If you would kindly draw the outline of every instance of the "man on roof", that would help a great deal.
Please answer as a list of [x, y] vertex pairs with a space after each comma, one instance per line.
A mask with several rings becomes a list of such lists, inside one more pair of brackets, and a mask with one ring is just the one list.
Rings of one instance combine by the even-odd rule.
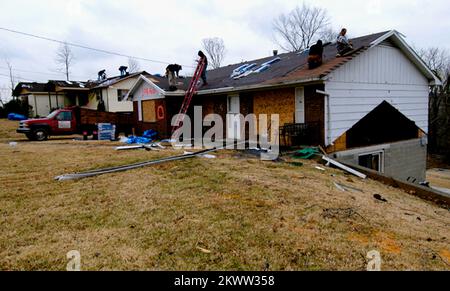
[[203, 70], [201, 74], [201, 79], [202, 77], [203, 84], [202, 86], [208, 86], [206, 73], [208, 64], [208, 60], [205, 54], [201, 51], [200, 52], [199, 50], [198, 55], [200, 57], [199, 64], [202, 61], [204, 61], [204, 65], [205, 63]]
[[323, 44], [321, 40], [318, 40], [316, 44], [312, 46], [311, 47], [309, 51], [308, 64], [310, 70], [314, 69], [322, 65], [323, 51]]
[[166, 77], [168, 78], [169, 86], [170, 86], [169, 89], [171, 91], [176, 91], [177, 89], [177, 79], [179, 76], [179, 71], [181, 71], [183, 67], [177, 64], [170, 64], [166, 69]]
[[336, 42], [338, 53], [338, 57], [344, 56], [347, 53], [353, 50], [353, 46], [351, 41], [347, 38], [346, 33], [347, 35], [347, 29], [345, 28], [343, 28], [340, 33], [337, 39], [337, 44]]

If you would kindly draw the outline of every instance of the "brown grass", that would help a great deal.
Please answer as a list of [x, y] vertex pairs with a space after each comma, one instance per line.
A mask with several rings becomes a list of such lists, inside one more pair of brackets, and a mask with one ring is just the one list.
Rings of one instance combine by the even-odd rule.
[[[6, 143], [17, 136], [10, 133], [15, 127], [10, 122], [0, 121], [1, 133], [5, 134], [0, 145], [0, 184], [0, 270], [66, 270], [66, 253], [71, 250], [81, 251], [82, 270], [364, 270], [366, 266], [366, 253], [372, 250], [381, 251], [383, 270], [449, 270], [450, 258], [450, 215], [449, 211], [371, 180], [364, 181], [348, 176], [337, 170], [327, 169], [326, 173], [315, 169], [315, 162], [306, 162], [303, 167], [243, 158], [231, 152], [221, 152], [215, 160], [199, 158], [82, 180], [67, 182], [57, 182], [52, 179], [61, 174], [114, 165], [118, 165], [176, 154], [172, 151], [158, 153], [142, 151], [114, 152], [113, 143], [79, 142], [68, 140], [52, 140], [41, 143], [21, 141], [15, 149]], [[341, 192], [333, 185], [334, 181], [364, 190], [361, 192]], [[373, 194], [381, 194], [389, 203], [376, 202], [373, 198]]]

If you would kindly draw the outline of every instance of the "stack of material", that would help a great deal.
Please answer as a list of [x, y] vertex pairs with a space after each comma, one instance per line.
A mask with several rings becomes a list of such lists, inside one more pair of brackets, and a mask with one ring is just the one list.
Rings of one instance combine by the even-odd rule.
[[115, 138], [115, 136], [116, 126], [112, 124], [108, 123], [99, 123], [98, 126], [98, 139], [101, 140], [114, 140]]

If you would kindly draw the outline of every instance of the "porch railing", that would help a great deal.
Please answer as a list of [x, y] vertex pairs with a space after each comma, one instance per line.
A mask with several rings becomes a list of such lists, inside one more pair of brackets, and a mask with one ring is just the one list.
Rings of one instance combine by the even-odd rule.
[[286, 124], [280, 127], [280, 145], [282, 146], [289, 147], [307, 145], [316, 145], [320, 144], [320, 124], [315, 122], [311, 123], [297, 124]]

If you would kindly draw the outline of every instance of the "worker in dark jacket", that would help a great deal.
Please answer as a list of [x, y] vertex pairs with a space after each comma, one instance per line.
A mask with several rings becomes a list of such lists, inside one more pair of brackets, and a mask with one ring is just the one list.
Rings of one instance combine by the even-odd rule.
[[205, 64], [204, 68], [201, 74], [201, 77], [203, 81], [203, 86], [207, 86], [208, 85], [206, 73], [207, 72], [208, 60], [205, 54], [201, 51], [200, 52], [199, 50], [198, 55], [200, 58], [199, 62], [202, 62], [200, 61], [204, 60]]
[[321, 40], [318, 40], [316, 44], [312, 46], [311, 47], [309, 51], [308, 63], [309, 67], [310, 70], [314, 69], [322, 65], [323, 53], [323, 44]]
[[179, 76], [179, 71], [181, 71], [183, 67], [177, 64], [170, 64], [166, 69], [166, 76], [168, 79], [170, 88], [168, 89], [171, 91], [176, 91], [177, 89], [177, 79]]

